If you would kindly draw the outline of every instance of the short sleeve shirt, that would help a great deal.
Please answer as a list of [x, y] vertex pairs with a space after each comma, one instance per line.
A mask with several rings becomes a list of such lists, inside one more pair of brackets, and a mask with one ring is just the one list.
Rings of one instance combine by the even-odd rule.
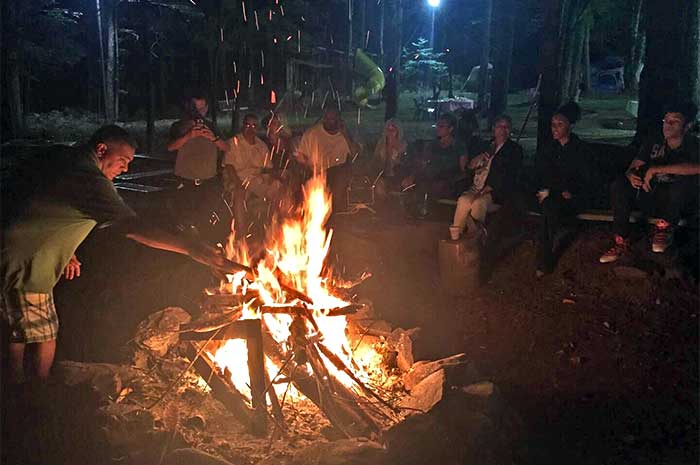
[[97, 165], [94, 153], [88, 150], [65, 147], [53, 147], [45, 154], [46, 162], [43, 170], [29, 175], [35, 187], [31, 195], [22, 201], [22, 206], [15, 217], [3, 224], [0, 245], [0, 273], [3, 289], [17, 289], [28, 292], [49, 293], [58, 281], [65, 267], [77, 248], [96, 225], [105, 226], [135, 217], [133, 210], [127, 206], [117, 192], [112, 182], [104, 176]]
[[240, 133], [229, 142], [229, 149], [225, 156], [224, 163], [234, 167], [238, 176], [243, 183], [252, 178], [259, 176], [269, 160], [269, 153], [267, 144], [258, 137], [255, 138], [254, 144], [250, 144]]
[[455, 139], [449, 146], [443, 147], [440, 145], [438, 140], [434, 140], [431, 144], [430, 148], [431, 152], [431, 163], [433, 172], [438, 175], [446, 175], [455, 174], [460, 171], [459, 162], [460, 157], [467, 154], [466, 147]]
[[325, 169], [345, 163], [350, 155], [350, 149], [344, 136], [339, 131], [335, 134], [330, 134], [324, 129], [322, 124], [319, 123], [308, 130], [303, 135], [298, 150], [308, 162], [323, 169]]
[[[174, 171], [175, 175], [185, 179], [192, 180], [199, 179], [204, 180], [213, 178], [217, 173], [218, 148], [214, 143], [203, 137], [196, 137], [187, 141], [177, 152], [175, 167]], [[176, 122], [171, 126], [170, 135], [171, 139], [176, 139], [181, 137], [189, 131], [195, 123], [192, 119], [184, 119]], [[213, 124], [204, 120], [204, 124], [211, 129], [214, 134], [218, 135], [217, 131]]]
[[[656, 143], [649, 143], [642, 146], [638, 155], [636, 158], [652, 166], [662, 166], [683, 163], [700, 163], [700, 151], [698, 145], [697, 139], [690, 136], [685, 136], [682, 145], [675, 149], [671, 149], [665, 141]], [[675, 182], [678, 178], [678, 175], [666, 174], [659, 174], [654, 177], [656, 182], [667, 183]]]

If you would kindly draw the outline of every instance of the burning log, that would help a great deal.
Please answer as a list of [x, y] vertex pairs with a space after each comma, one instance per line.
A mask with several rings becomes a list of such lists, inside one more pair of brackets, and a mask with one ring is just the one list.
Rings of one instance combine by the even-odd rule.
[[248, 366], [251, 383], [251, 393], [252, 413], [248, 415], [248, 411], [242, 408], [239, 401], [232, 398], [238, 398], [248, 408], [243, 396], [235, 387], [230, 380], [230, 372], [227, 379], [222, 379], [213, 363], [205, 357], [201, 358], [208, 367], [195, 363], [195, 368], [203, 379], [208, 379], [209, 374], [213, 372], [211, 389], [220, 400], [225, 399], [224, 403], [255, 435], [265, 435], [267, 426], [267, 416], [265, 394], [266, 382], [261, 324], [260, 320], [241, 320], [231, 323], [214, 336], [209, 333], [197, 332], [186, 333], [181, 339], [193, 341], [214, 339], [223, 340], [242, 338], [246, 340], [248, 352]]
[[[336, 381], [327, 371], [319, 354], [312, 346], [310, 351], [302, 349], [313, 344], [302, 333], [293, 349], [294, 356], [290, 358], [285, 356], [278, 344], [273, 338], [269, 331], [263, 331], [263, 342], [265, 353], [276, 364], [281, 367], [281, 374], [291, 381], [298, 390], [321, 409], [333, 426], [344, 434], [349, 437], [367, 436], [380, 430], [379, 426], [361, 407], [355, 393]], [[313, 373], [309, 374], [303, 366], [308, 360], [312, 365]], [[307, 360], [294, 360], [304, 356]], [[320, 377], [318, 372], [322, 373]]]
[[[294, 315], [304, 315], [309, 312], [308, 308], [299, 306], [262, 306], [260, 310], [264, 313], [274, 313]], [[351, 304], [346, 306], [329, 309], [323, 311], [324, 315], [329, 317], [344, 316], [355, 314], [359, 309], [363, 308], [363, 304]]]
[[197, 357], [198, 349], [194, 343], [190, 343], [187, 354], [191, 359], [197, 358], [194, 364], [194, 368], [198, 375], [205, 380], [212, 390], [212, 395], [224, 405], [236, 418], [244, 427], [250, 431], [256, 431], [257, 429], [254, 425], [254, 411], [248, 406], [244, 396], [235, 387], [229, 380], [219, 374], [218, 368], [206, 357]]

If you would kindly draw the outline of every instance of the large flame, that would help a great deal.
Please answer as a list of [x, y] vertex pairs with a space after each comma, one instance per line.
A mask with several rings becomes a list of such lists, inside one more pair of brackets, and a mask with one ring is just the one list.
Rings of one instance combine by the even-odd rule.
[[[357, 377], [366, 382], [384, 377], [381, 367], [382, 356], [375, 351], [364, 346], [362, 350], [351, 347], [346, 334], [347, 319], [343, 316], [327, 316], [327, 310], [350, 305], [345, 300], [333, 294], [330, 284], [331, 272], [325, 265], [333, 232], [325, 227], [331, 212], [331, 198], [325, 187], [325, 177], [321, 174], [310, 179], [304, 187], [304, 203], [295, 216], [279, 222], [273, 221], [265, 241], [266, 257], [256, 264], [254, 281], [249, 281], [244, 272], [228, 276], [228, 281], [221, 286], [228, 292], [246, 295], [248, 291], [255, 290], [264, 306], [287, 305], [304, 305], [299, 300], [288, 300], [277, 277], [281, 274], [287, 283], [306, 294], [314, 302], [307, 306], [312, 312], [317, 323], [322, 343], [343, 361]], [[228, 368], [232, 374], [232, 382], [243, 394], [250, 395], [246, 345], [243, 340], [229, 340], [211, 356], [220, 368]], [[290, 326], [293, 320], [291, 315], [261, 312], [261, 308], [246, 304], [243, 309], [242, 319], [251, 318], [261, 318], [275, 340], [285, 351], [289, 350]], [[244, 244], [234, 242], [232, 233], [226, 248], [228, 258], [246, 265], [251, 265], [249, 253]], [[327, 360], [326, 365], [331, 373], [347, 387], [358, 390], [351, 378]], [[300, 394], [286, 385], [274, 385], [278, 395], [286, 391], [288, 396], [298, 398]], [[271, 360], [265, 359], [270, 379], [274, 379], [280, 369]], [[307, 336], [314, 336], [315, 329], [307, 324]]]

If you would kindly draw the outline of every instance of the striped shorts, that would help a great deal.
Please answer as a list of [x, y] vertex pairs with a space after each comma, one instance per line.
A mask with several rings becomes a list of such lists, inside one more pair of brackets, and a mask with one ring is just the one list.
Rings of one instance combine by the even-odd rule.
[[14, 343], [37, 343], [55, 340], [58, 334], [59, 324], [52, 293], [35, 293], [18, 290], [5, 290], [0, 293], [0, 316], [7, 324], [9, 331], [9, 342]]

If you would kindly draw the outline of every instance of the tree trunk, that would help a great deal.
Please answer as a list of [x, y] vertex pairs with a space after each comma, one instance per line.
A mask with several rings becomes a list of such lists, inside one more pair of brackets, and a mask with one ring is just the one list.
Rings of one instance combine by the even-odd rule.
[[624, 75], [625, 88], [635, 92], [638, 87], [638, 83], [636, 79], [638, 68], [638, 63], [640, 63], [642, 54], [640, 45], [642, 44], [640, 40], [643, 36], [643, 33], [640, 29], [640, 23], [643, 4], [644, 0], [637, 0], [634, 13], [634, 19], [632, 23], [631, 38], [631, 47], [627, 63], [625, 67], [625, 77]]
[[120, 116], [120, 71], [119, 48], [119, 38], [118, 15], [118, 8], [119, 0], [116, 0], [114, 4], [113, 22], [114, 38], [114, 110], [115, 120], [118, 120]]
[[358, 48], [366, 49], [368, 47], [368, 43], [366, 42], [368, 29], [366, 25], [367, 24], [366, 17], [366, 11], [367, 7], [366, 0], [358, 0], [359, 6], [358, 5], [360, 16], [360, 34]]
[[688, 94], [690, 99], [698, 106], [700, 106], [700, 12], [700, 1], [695, 0], [690, 2], [688, 13], [688, 26], [687, 41], [688, 63]]
[[486, 0], [486, 6], [484, 14], [484, 22], [483, 29], [482, 46], [479, 75], [478, 98], [478, 108], [482, 115], [486, 115], [488, 111], [489, 101], [488, 94], [490, 90], [489, 87], [489, 69], [491, 42], [491, 24], [493, 8], [493, 0]]
[[590, 50], [590, 42], [591, 26], [591, 22], [587, 22], [585, 31], [583, 49], [583, 69], [582, 73], [583, 85], [583, 92], [590, 93], [592, 87], [591, 80]]
[[[644, 68], [641, 75], [639, 91], [639, 108], [635, 143], [639, 143], [646, 138], [660, 133], [664, 106], [669, 102], [679, 100], [698, 101], [698, 9], [700, 0], [686, 0], [682, 7], [670, 8], [667, 0], [646, 0], [643, 11], [643, 20], [646, 33], [646, 48]], [[669, 50], [669, 44], [673, 44], [673, 51]]]
[[385, 111], [385, 120], [395, 117], [398, 113], [399, 106], [401, 58], [403, 39], [402, 33], [403, 23], [403, 0], [392, 0], [390, 4], [391, 8], [389, 17], [393, 17], [394, 21], [389, 23], [390, 37], [389, 47], [387, 47], [387, 55], [388, 59], [387, 68], [387, 84], [385, 92], [387, 103]]
[[560, 95], [561, 90], [559, 60], [561, 49], [561, 36], [560, 32], [562, 12], [562, 0], [547, 0], [539, 52], [541, 80], [538, 108], [538, 123], [537, 148], [538, 154], [543, 145], [551, 140], [550, 120], [561, 102]]
[[115, 105], [115, 66], [116, 62], [115, 53], [115, 47], [116, 43], [115, 38], [116, 33], [114, 15], [117, 2], [103, 1], [103, 11], [102, 20], [106, 26], [105, 31], [106, 54], [104, 67], [105, 71], [105, 119], [109, 122], [114, 122], [116, 118]]
[[154, 132], [155, 108], [155, 89], [153, 75], [153, 57], [151, 51], [152, 40], [151, 25], [149, 19], [148, 6], [145, 11], [145, 15], [142, 27], [142, 44], [144, 56], [146, 63], [146, 86], [147, 90], [146, 103], [146, 145], [145, 149], [146, 153], [151, 153], [153, 146]]
[[577, 23], [572, 45], [573, 50], [572, 59], [572, 67], [569, 87], [568, 90], [568, 100], [578, 100], [583, 64], [583, 58], [585, 35], [588, 23], [588, 18], [584, 18]]
[[8, 114], [7, 123], [3, 117], [3, 124], [9, 126], [9, 135], [14, 138], [23, 137], [26, 129], [25, 125], [24, 110], [22, 103], [21, 80], [21, 51], [19, 47], [17, 34], [18, 28], [18, 17], [20, 13], [19, 0], [6, 0], [2, 6], [3, 26], [2, 30], [3, 42], [2, 47], [3, 65], [0, 71], [4, 73], [3, 80], [3, 99], [7, 106]]
[[379, 48], [379, 64], [381, 69], [385, 71], [385, 58], [384, 41], [385, 19], [385, 5], [387, 0], [381, 0], [379, 6], [379, 29], [378, 36]]
[[102, 92], [102, 99], [104, 112], [103, 113], [103, 119], [107, 119], [108, 96], [107, 85], [107, 79], [105, 63], [105, 53], [103, 29], [103, 22], [102, 17], [103, 13], [103, 9], [101, 0], [95, 0], [96, 8], [96, 17], [98, 33], [99, 57], [99, 65], [101, 74]]
[[352, 77], [353, 71], [353, 62], [352, 58], [353, 54], [353, 0], [347, 0], [347, 53], [346, 62], [348, 71], [346, 75], [347, 77], [346, 87], [347, 95], [352, 95], [353, 85], [353, 81]]
[[495, 13], [494, 20], [495, 31], [493, 45], [494, 63], [491, 98], [491, 109], [489, 113], [491, 123], [495, 116], [506, 111], [509, 86], [510, 74], [514, 41], [514, 29], [515, 5], [513, 0], [493, 0]]

